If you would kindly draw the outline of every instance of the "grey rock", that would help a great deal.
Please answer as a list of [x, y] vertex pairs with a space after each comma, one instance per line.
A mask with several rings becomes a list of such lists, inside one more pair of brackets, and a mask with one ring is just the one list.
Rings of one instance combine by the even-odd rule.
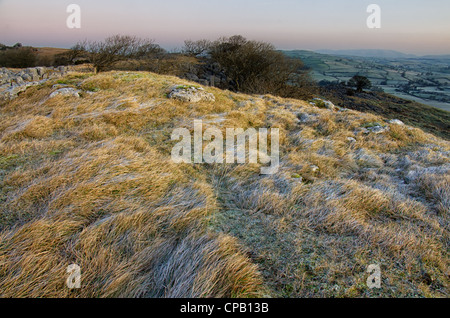
[[58, 89], [70, 87], [66, 84], [54, 84], [53, 86], [52, 84], [52, 89]]
[[316, 115], [313, 115], [305, 113], [298, 113], [297, 116], [298, 120], [302, 123], [310, 123], [316, 120]]
[[376, 125], [369, 127], [364, 128], [364, 127], [359, 129], [363, 132], [363, 133], [368, 134], [372, 133], [377, 134], [383, 133], [390, 130], [389, 126], [383, 126], [380, 124], [376, 124]]
[[67, 96], [80, 97], [79, 93], [80, 91], [73, 88], [62, 88], [58, 89], [54, 92], [50, 94], [49, 98], [52, 98], [56, 96]]
[[[45, 82], [49, 78], [57, 78], [63, 76], [69, 69], [63, 66], [57, 69], [44, 67], [39, 67], [23, 69], [18, 71], [14, 71], [3, 68], [0, 69], [0, 99], [4, 99], [9, 100], [13, 99], [17, 97], [19, 93], [25, 90], [29, 87], [37, 84]], [[51, 71], [52, 75], [49, 75], [49, 71]]]
[[211, 93], [206, 92], [202, 87], [197, 87], [191, 86], [184, 85], [180, 86], [173, 87], [168, 96], [170, 98], [182, 101], [188, 102], [211, 101], [215, 101], [215, 96]]
[[58, 65], [57, 70], [62, 73], [66, 72], [66, 67], [64, 66], [59, 66]]
[[27, 82], [27, 83], [19, 85], [14, 85], [10, 86], [6, 89], [0, 92], [0, 99], [7, 100], [11, 100], [19, 96], [18, 95], [18, 94], [24, 91], [29, 87], [32, 86], [37, 85], [41, 82]]
[[393, 119], [389, 121], [390, 124], [401, 125], [405, 125], [403, 122], [397, 119]]
[[21, 76], [24, 81], [31, 81], [32, 79], [32, 77], [28, 74], [25, 74], [21, 75]]
[[311, 172], [315, 173], [318, 172], [319, 172], [320, 168], [319, 167], [315, 165], [311, 165], [310, 168]]
[[378, 134], [385, 132], [389, 130], [389, 127], [385, 126], [387, 127], [379, 126], [373, 126], [375, 127], [371, 127], [367, 128], [368, 131], [373, 133]]
[[332, 110], [336, 110], [339, 108], [336, 106], [330, 101], [319, 98], [314, 98], [312, 102], [310, 102], [311, 105], [316, 106], [317, 106], [318, 103], [323, 103], [327, 109]]
[[46, 68], [44, 67], [37, 67], [35, 68], [37, 72], [37, 73], [39, 76], [43, 76], [45, 74], [46, 70]]
[[39, 76], [37, 70], [34, 68], [28, 68], [25, 70], [25, 74], [28, 74], [31, 78], [35, 79], [39, 78]]

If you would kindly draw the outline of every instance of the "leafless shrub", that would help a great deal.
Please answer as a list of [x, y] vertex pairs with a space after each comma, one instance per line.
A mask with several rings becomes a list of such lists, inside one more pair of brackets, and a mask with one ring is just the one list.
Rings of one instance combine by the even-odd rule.
[[91, 61], [98, 72], [104, 71], [115, 63], [123, 60], [141, 58], [148, 58], [153, 54], [163, 51], [159, 45], [155, 44], [153, 40], [145, 39], [141, 39], [134, 36], [115, 35], [105, 39], [103, 42], [93, 41], [88, 41], [80, 42], [74, 47], [73, 54], [75, 55], [85, 51], [89, 53]]
[[185, 40], [184, 42], [184, 46], [182, 50], [183, 53], [192, 56], [201, 55], [199, 54], [207, 53], [211, 47], [212, 43], [211, 41], [206, 39], [201, 39], [203, 40], [192, 41], [194, 40]]

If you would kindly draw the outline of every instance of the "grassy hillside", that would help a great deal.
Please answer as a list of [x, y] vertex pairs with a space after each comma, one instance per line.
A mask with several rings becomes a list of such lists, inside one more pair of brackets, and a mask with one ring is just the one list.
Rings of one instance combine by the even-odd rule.
[[38, 56], [47, 57], [53, 59], [56, 55], [64, 53], [66, 53], [70, 50], [68, 49], [61, 48], [45, 47], [38, 47], [40, 48], [35, 48], [37, 52]]
[[[70, 73], [64, 78], [29, 88], [16, 99], [0, 105], [0, 297], [309, 297], [449, 296], [449, 247], [450, 142], [409, 126], [388, 123], [381, 117], [352, 110], [332, 110], [316, 107], [304, 101], [266, 96], [249, 96], [207, 87], [206, 91], [215, 94], [215, 102], [188, 103], [167, 98], [170, 87], [193, 84], [178, 78], [143, 72], [111, 72], [99, 74]], [[280, 169], [275, 175], [260, 175], [259, 164], [175, 164], [170, 159], [172, 129], [183, 127], [193, 131], [193, 119], [203, 119], [205, 127], [280, 128]], [[65, 286], [67, 265], [77, 263], [82, 270], [82, 289], [70, 290]], [[371, 264], [380, 264], [382, 272], [382, 289], [368, 289], [366, 268]], [[50, 97], [54, 83], [80, 89], [80, 97]], [[385, 132], [375, 133], [369, 129], [378, 125], [386, 127]]]
[[410, 125], [417, 127], [443, 138], [450, 140], [450, 112], [441, 109], [398, 97], [387, 93], [373, 92], [354, 93], [353, 96], [348, 96], [346, 87], [339, 85], [328, 85], [319, 89], [320, 95], [336, 104], [347, 108], [365, 112], [369, 112], [390, 119], [399, 119]]

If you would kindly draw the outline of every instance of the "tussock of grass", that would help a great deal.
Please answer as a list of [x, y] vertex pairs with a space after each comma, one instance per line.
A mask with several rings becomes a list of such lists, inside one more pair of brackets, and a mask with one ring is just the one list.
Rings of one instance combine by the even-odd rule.
[[[0, 105], [0, 297], [257, 297], [261, 296], [292, 297], [448, 296], [449, 240], [449, 143], [412, 127], [388, 124], [380, 117], [348, 110], [338, 111], [315, 107], [303, 101], [266, 96], [251, 96], [232, 93], [209, 87], [204, 89], [216, 95], [216, 102], [189, 103], [168, 99], [166, 95], [171, 87], [193, 85], [185, 80], [143, 72], [112, 72], [95, 75], [72, 73], [60, 81], [82, 90], [80, 98], [48, 97], [54, 89], [50, 83], [31, 88], [12, 101]], [[272, 176], [259, 175], [261, 165], [203, 165], [173, 164], [170, 159], [172, 129], [184, 127], [193, 132], [193, 119], [202, 119], [225, 132], [225, 128], [280, 128], [280, 170]], [[372, 291], [365, 286], [367, 265], [376, 263], [382, 267], [382, 289]], [[67, 265], [78, 264], [82, 271], [82, 289], [70, 290], [65, 286]], [[364, 125], [375, 121], [390, 128], [378, 134], [364, 132]]]

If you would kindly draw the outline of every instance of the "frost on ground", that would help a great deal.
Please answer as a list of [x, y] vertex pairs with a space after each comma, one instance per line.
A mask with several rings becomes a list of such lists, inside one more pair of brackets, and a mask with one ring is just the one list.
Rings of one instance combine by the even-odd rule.
[[[398, 297], [449, 296], [449, 246], [450, 146], [449, 142], [407, 125], [369, 114], [309, 102], [270, 96], [250, 96], [196, 85], [178, 78], [142, 72], [116, 72], [93, 74], [72, 72], [62, 77], [29, 87], [12, 100], [0, 102], [0, 294], [4, 297], [66, 297], [75, 295], [65, 286], [67, 265], [78, 264], [82, 272], [82, 288], [76, 291], [76, 297], [365, 297], [394, 296]], [[170, 159], [172, 146], [171, 134], [174, 128], [186, 128], [193, 132], [193, 119], [204, 119], [205, 128], [280, 128], [280, 169], [274, 175], [260, 175], [260, 164], [174, 164]], [[367, 267], [379, 263], [382, 273], [381, 289], [367, 288]]]

